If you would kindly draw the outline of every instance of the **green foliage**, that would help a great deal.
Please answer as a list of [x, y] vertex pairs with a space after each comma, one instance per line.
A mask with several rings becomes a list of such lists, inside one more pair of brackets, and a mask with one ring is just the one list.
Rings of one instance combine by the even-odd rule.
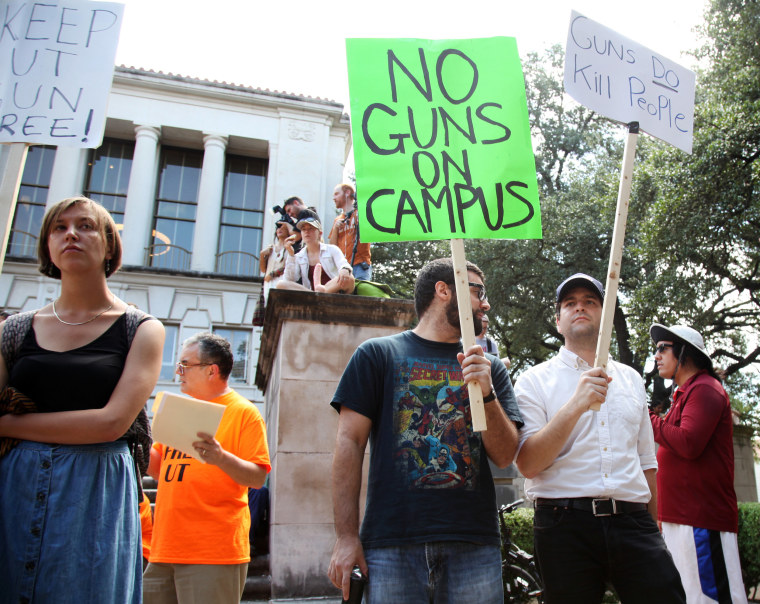
[[649, 155], [640, 170], [656, 194], [642, 228], [643, 236], [638, 250], [644, 263], [652, 267], [648, 280], [632, 295], [631, 310], [642, 322], [687, 323], [703, 333], [717, 363], [723, 366], [729, 377], [760, 359], [756, 335], [760, 329], [760, 120], [760, 45], [760, 3], [737, 0], [714, 0], [706, 13], [706, 20], [701, 29], [706, 44], [696, 53], [705, 67], [699, 75], [693, 153], [690, 157], [664, 144], [651, 143]]
[[512, 541], [520, 548], [531, 554], [534, 552], [533, 539], [533, 508], [518, 508], [511, 513], [505, 516], [505, 523], [511, 532]]
[[448, 243], [440, 241], [431, 241], [427, 242], [397, 242], [372, 244], [373, 280], [377, 282], [386, 283], [393, 289], [397, 298], [414, 300], [414, 284], [418, 272], [422, 267], [433, 259], [450, 256], [451, 252]]
[[760, 410], [758, 407], [758, 397], [757, 393], [760, 392], [760, 379], [757, 372], [737, 372], [726, 378], [724, 386], [729, 396], [732, 408], [736, 410], [740, 415], [742, 425], [752, 428], [754, 434], [760, 434]]
[[755, 502], [739, 503], [739, 525], [738, 540], [740, 560], [744, 584], [747, 591], [760, 585], [760, 503]]

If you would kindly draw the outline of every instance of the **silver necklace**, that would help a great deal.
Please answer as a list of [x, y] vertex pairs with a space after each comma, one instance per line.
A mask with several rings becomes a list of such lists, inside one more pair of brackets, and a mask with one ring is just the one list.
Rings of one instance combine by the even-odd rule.
[[105, 313], [112, 309], [114, 305], [115, 301], [115, 292], [112, 296], [112, 302], [107, 308], [85, 321], [79, 322], [69, 322], [62, 319], [57, 313], [55, 305], [55, 301], [52, 302], [52, 307], [53, 313], [56, 318], [60, 323], [71, 326], [78, 326], [86, 324], [91, 322], [95, 320]]

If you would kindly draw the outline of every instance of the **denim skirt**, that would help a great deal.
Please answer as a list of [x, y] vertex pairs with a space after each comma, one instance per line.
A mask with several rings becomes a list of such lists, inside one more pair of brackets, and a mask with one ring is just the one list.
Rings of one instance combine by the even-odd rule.
[[0, 461], [0, 604], [28, 602], [66, 604], [110, 603], [139, 604], [142, 594], [141, 537], [134, 463], [124, 441], [88, 445], [64, 446], [22, 441]]

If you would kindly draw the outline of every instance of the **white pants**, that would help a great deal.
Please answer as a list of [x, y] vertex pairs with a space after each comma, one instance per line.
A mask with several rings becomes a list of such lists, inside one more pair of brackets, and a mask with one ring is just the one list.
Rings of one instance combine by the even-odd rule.
[[[746, 592], [743, 585], [736, 533], [726, 532], [710, 531], [685, 525], [662, 522], [662, 533], [681, 577], [688, 604], [709, 604], [729, 602], [728, 595], [732, 604], [747, 604]], [[720, 599], [722, 593], [726, 598]]]

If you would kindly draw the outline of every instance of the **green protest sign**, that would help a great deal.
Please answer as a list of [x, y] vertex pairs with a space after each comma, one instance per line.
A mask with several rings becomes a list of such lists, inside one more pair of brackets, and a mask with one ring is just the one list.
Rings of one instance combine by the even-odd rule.
[[346, 39], [361, 240], [369, 242], [426, 240], [460, 238], [497, 238], [520, 239], [541, 238], [540, 208], [522, 68], [514, 38], [498, 37], [462, 40], [382, 39]]

